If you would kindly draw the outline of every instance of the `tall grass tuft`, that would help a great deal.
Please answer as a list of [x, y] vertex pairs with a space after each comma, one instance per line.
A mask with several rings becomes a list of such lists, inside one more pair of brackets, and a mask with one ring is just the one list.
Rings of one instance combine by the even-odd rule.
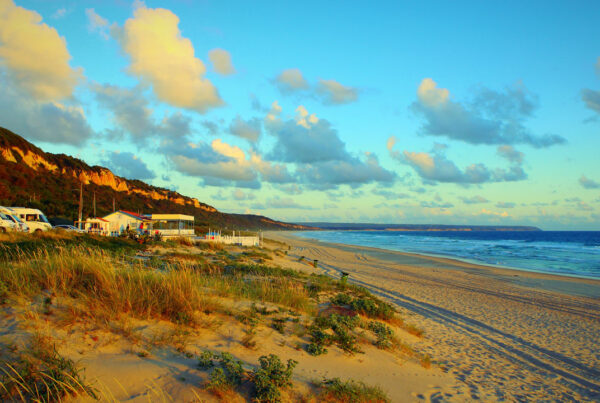
[[73, 361], [61, 356], [56, 350], [55, 346], [50, 344], [38, 335], [34, 335], [29, 349], [21, 352], [9, 362], [0, 363], [0, 401], [26, 401], [45, 402], [62, 401], [66, 396], [84, 394], [97, 400], [95, 389], [86, 384], [85, 380]]

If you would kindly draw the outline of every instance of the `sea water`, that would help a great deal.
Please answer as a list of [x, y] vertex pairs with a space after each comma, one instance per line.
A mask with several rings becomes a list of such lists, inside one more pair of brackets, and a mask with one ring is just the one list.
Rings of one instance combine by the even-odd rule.
[[300, 236], [323, 241], [352, 245], [373, 247], [390, 250], [436, 256], [443, 256], [477, 263], [538, 272], [600, 279], [600, 231], [304, 231], [294, 233]]

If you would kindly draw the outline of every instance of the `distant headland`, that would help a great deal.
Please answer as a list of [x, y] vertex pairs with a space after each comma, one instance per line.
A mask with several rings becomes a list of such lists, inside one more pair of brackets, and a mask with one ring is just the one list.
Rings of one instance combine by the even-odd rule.
[[428, 224], [384, 224], [362, 223], [339, 223], [317, 222], [305, 222], [297, 224], [311, 227], [315, 227], [324, 230], [340, 230], [383, 231], [543, 231], [539, 228], [530, 226], [497, 226], [465, 225], [450, 225]]

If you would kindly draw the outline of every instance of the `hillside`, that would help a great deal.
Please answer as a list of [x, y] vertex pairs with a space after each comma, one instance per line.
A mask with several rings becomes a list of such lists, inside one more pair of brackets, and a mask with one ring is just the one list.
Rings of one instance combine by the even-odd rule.
[[170, 190], [153, 186], [138, 180], [130, 180], [114, 175], [109, 169], [99, 166], [90, 166], [81, 160], [64, 154], [46, 153], [20, 136], [0, 126], [0, 205], [9, 206], [25, 206], [39, 208], [49, 217], [59, 221], [62, 219], [72, 221], [77, 217], [80, 183], [84, 184], [84, 218], [92, 215], [92, 196], [95, 191], [97, 216], [102, 216], [113, 211], [113, 197], [117, 209], [136, 211], [147, 213], [179, 213], [193, 215], [198, 226], [219, 226], [225, 228], [248, 229], [303, 229], [302, 225], [290, 224], [276, 221], [263, 216], [221, 213], [215, 208], [192, 198]]

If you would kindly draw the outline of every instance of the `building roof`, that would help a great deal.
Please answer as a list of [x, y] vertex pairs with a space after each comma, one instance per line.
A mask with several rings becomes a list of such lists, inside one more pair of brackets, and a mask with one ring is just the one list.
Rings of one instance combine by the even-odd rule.
[[122, 210], [118, 210], [118, 211], [111, 213], [104, 217], [104, 219], [105, 219], [117, 213], [121, 213], [131, 217], [137, 220], [143, 221], [147, 221], [150, 219], [148, 218], [133, 212]]
[[151, 214], [147, 216], [153, 220], [175, 220], [190, 221], [194, 221], [194, 216], [187, 215], [181, 214]]

